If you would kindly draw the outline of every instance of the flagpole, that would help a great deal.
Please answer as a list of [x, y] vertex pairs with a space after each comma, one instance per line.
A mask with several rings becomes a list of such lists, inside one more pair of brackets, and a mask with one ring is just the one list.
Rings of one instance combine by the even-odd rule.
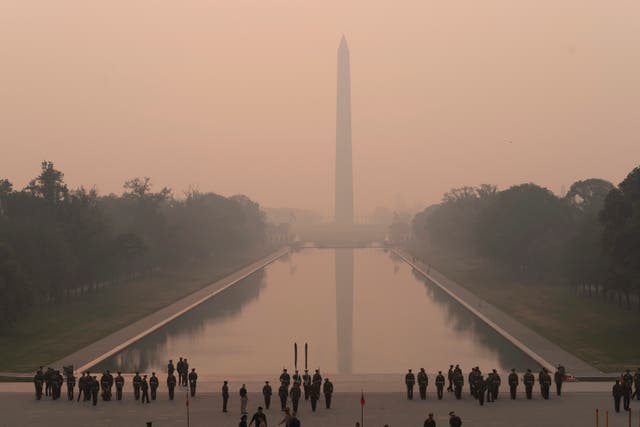
[[364, 398], [363, 389], [361, 389], [361, 427], [364, 427]]
[[189, 393], [187, 390], [186, 394], [186, 398], [187, 416], [187, 427], [191, 426], [190, 425], [189, 408]]

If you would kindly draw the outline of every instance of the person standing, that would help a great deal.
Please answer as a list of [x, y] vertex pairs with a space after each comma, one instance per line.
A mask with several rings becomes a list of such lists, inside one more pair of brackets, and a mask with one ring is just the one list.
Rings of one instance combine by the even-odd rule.
[[41, 400], [43, 388], [44, 380], [44, 374], [41, 366], [40, 368], [36, 373], [34, 377], [34, 382], [36, 397], [37, 400]]
[[290, 384], [291, 379], [289, 373], [288, 375], [287, 369], [283, 369], [283, 371], [279, 378], [282, 385], [284, 383], [287, 388], [287, 392]]
[[293, 412], [297, 412], [298, 410], [298, 404], [301, 397], [301, 392], [300, 383], [295, 381], [290, 391], [290, 397], [292, 402]]
[[74, 389], [76, 381], [75, 377], [72, 372], [68, 372], [66, 380], [67, 388], [68, 400], [72, 401], [73, 399], [74, 401]]
[[456, 415], [452, 410], [449, 414], [450, 416], [449, 423], [450, 427], [461, 427], [462, 425], [462, 421], [460, 417]]
[[229, 393], [228, 381], [224, 380], [222, 388], [221, 391], [223, 402], [223, 411], [224, 413], [228, 412], [227, 405], [228, 407]]
[[269, 386], [269, 381], [265, 381], [265, 384], [262, 391], [264, 399], [265, 408], [268, 410], [270, 406], [271, 399], [272, 393], [272, 389], [270, 385]]
[[492, 369], [492, 401], [494, 401], [498, 399], [499, 394], [499, 390], [501, 383], [501, 378], [498, 373], [496, 369]]
[[[323, 386], [323, 392], [325, 396], [326, 409], [330, 409], [331, 405], [332, 395], [334, 390], [333, 385], [329, 380], [327, 377]], [[298, 411], [294, 409], [294, 413]]]
[[191, 397], [195, 397], [196, 393], [197, 380], [198, 376], [196, 372], [195, 373], [195, 368], [192, 368], [192, 370], [189, 374], [188, 376], [188, 380], [189, 384]]
[[558, 366], [558, 368], [554, 374], [554, 380], [556, 387], [557, 396], [561, 396], [561, 393], [562, 385], [564, 381], [564, 376], [561, 372], [560, 370], [560, 366]]
[[413, 389], [415, 384], [416, 378], [415, 380], [415, 375], [413, 374], [411, 369], [409, 369], [407, 374], [405, 376], [405, 382], [407, 389], [407, 398], [408, 400], [412, 400], [413, 396]]
[[184, 366], [184, 362], [182, 357], [180, 357], [179, 360], [176, 365], [176, 369], [178, 373], [178, 383], [181, 387], [183, 384], [183, 376]]
[[623, 406], [625, 411], [629, 411], [630, 409], [630, 403], [632, 392], [632, 383], [630, 382], [623, 382], [622, 385], [622, 390]]
[[460, 400], [462, 396], [462, 390], [464, 383], [464, 378], [460, 370], [455, 368], [454, 373], [453, 379], [454, 389], [454, 393], [457, 400]]
[[508, 377], [508, 381], [510, 389], [510, 395], [512, 400], [516, 400], [517, 389], [519, 382], [518, 376], [514, 369], [512, 368], [510, 373]]
[[304, 392], [304, 396], [305, 400], [309, 399], [310, 390], [311, 386], [311, 376], [308, 371], [306, 368], [302, 377], [303, 381]]
[[183, 361], [183, 381], [182, 386], [186, 387], [188, 385], [189, 365], [187, 360], [186, 357]]
[[136, 401], [140, 399], [140, 391], [142, 380], [140, 376], [138, 371], [136, 371], [135, 375], [134, 375], [132, 383], [134, 391], [134, 397]]
[[96, 381], [95, 381], [98, 385], [98, 391], [100, 386], [98, 382], [96, 377], [91, 376], [89, 371], [87, 371], [87, 379], [85, 382], [84, 396], [84, 400], [87, 401], [91, 400], [92, 396], [93, 380], [95, 379]]
[[318, 393], [322, 384], [322, 377], [319, 371], [319, 369], [316, 369], [314, 374], [312, 378], [312, 385], [317, 385], [318, 389]]
[[295, 371], [292, 377], [293, 384], [294, 384], [298, 383], [299, 387], [302, 383], [302, 379], [300, 375], [299, 374], [298, 370], [295, 370]]
[[167, 367], [167, 374], [173, 374], [175, 370], [175, 368], [172, 360], [169, 360]]
[[241, 413], [243, 414], [247, 414], [247, 409], [248, 399], [247, 392], [245, 384], [243, 384], [239, 391], [241, 407]]
[[429, 412], [428, 417], [425, 421], [423, 427], [436, 427], [436, 421], [435, 421], [433, 413], [430, 413]]
[[450, 369], [449, 367], [447, 378], [448, 376], [448, 384], [449, 382], [447, 389], [448, 392], [452, 392], [453, 390], [453, 382], [454, 366], [452, 365], [450, 365]]
[[549, 394], [551, 383], [551, 378], [546, 368], [543, 368], [541, 372], [539, 374], [539, 380], [541, 392], [543, 399], [548, 400], [549, 398]]
[[142, 379], [140, 384], [141, 398], [141, 403], [145, 403], [146, 399], [146, 403], [150, 403], [148, 391], [149, 387], [149, 385], [147, 381], [147, 377], [145, 374]]
[[152, 375], [149, 380], [149, 384], [151, 391], [151, 400], [156, 400], [156, 396], [158, 387], [159, 385], [159, 381], [157, 377], [153, 371]]
[[438, 374], [435, 381], [437, 392], [437, 396], [438, 400], [442, 400], [443, 396], [443, 391], [445, 383], [445, 378], [441, 371], [438, 371]]
[[288, 390], [284, 382], [282, 382], [279, 388], [278, 393], [280, 399], [281, 407], [281, 411], [285, 411], [287, 405]]
[[251, 421], [248, 426], [252, 426], [255, 422], [255, 427], [267, 427], [267, 423], [266, 414], [264, 414], [263, 409], [262, 407], [258, 407], [257, 411], [253, 416]]
[[168, 374], [167, 379], [167, 383], [169, 399], [173, 401], [174, 397], [175, 389], [177, 382], [176, 378], [173, 372], [172, 372]]
[[426, 393], [428, 382], [428, 377], [426, 373], [424, 368], [421, 368], [420, 371], [417, 376], [417, 379], [419, 387], [419, 391], [421, 400], [426, 400]]
[[622, 387], [619, 380], [616, 380], [614, 386], [613, 384], [612, 393], [614, 400], [614, 407], [616, 412], [620, 412], [620, 400], [623, 394]]
[[88, 381], [91, 393], [92, 398], [93, 406], [97, 405], [98, 398], [98, 394], [100, 389], [100, 384], [98, 381], [96, 376], [92, 376], [94, 377], [88, 377], [91, 379]]
[[633, 378], [634, 378], [635, 391], [636, 399], [639, 400], [640, 400], [640, 368], [637, 368]]
[[532, 398], [532, 393], [535, 382], [535, 378], [531, 371], [531, 369], [527, 369], [527, 371], [524, 375], [523, 378], [523, 382], [525, 386], [525, 391], [527, 400], [531, 400]]
[[[78, 389], [79, 387], [77, 402], [79, 402], [84, 393], [86, 386], [85, 387], [86, 379], [86, 373], [83, 373], [79, 379], [78, 380]], [[83, 399], [86, 400], [86, 399], [87, 398]]]
[[122, 377], [121, 372], [118, 372], [116, 377], [115, 378], [115, 382], [117, 399], [118, 401], [122, 400], [123, 389], [124, 385], [124, 377]]
[[316, 382], [312, 383], [311, 392], [310, 398], [311, 400], [312, 413], [316, 411], [317, 401], [319, 400], [320, 396], [320, 383]]
[[106, 371], [101, 375], [100, 381], [101, 389], [102, 393], [102, 397], [103, 401], [109, 401], [109, 393], [108, 391], [109, 387], [109, 383]]

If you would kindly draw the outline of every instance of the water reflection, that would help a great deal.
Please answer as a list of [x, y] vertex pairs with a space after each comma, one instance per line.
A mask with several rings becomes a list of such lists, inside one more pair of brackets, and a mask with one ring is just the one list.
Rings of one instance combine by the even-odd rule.
[[285, 367], [293, 368], [293, 343], [309, 343], [309, 369], [320, 368], [327, 373], [398, 373], [410, 368], [424, 367], [431, 372], [447, 368], [451, 362], [466, 367], [479, 365], [484, 369], [523, 369], [536, 366], [534, 362], [391, 252], [380, 249], [346, 249], [304, 249], [266, 267], [105, 361], [94, 369], [156, 371], [164, 372], [167, 360], [184, 356], [201, 374], [273, 374]]
[[353, 319], [354, 289], [354, 256], [353, 249], [349, 248], [340, 248], [335, 250], [335, 274], [336, 296], [336, 315], [337, 337], [338, 365], [338, 373], [352, 373], [353, 355]]

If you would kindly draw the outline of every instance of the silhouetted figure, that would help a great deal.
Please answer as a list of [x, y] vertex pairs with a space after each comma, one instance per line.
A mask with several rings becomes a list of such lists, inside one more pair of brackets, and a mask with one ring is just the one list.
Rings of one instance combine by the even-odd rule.
[[247, 407], [248, 399], [247, 392], [245, 384], [243, 384], [239, 391], [241, 407], [241, 413], [246, 414], [247, 412]]
[[407, 398], [408, 400], [412, 400], [413, 396], [413, 389], [415, 384], [416, 378], [415, 380], [415, 375], [413, 374], [411, 369], [409, 369], [407, 374], [405, 376], [405, 382], [407, 389]]
[[438, 375], [436, 376], [435, 385], [436, 383], [437, 394], [438, 400], [442, 400], [443, 396], [443, 391], [445, 383], [445, 378], [441, 371], [438, 371]]
[[453, 411], [449, 413], [450, 417], [449, 422], [450, 427], [461, 427], [462, 425], [462, 421], [460, 417], [458, 416], [453, 412]]
[[149, 395], [148, 390], [149, 392], [149, 385], [147, 381], [147, 377], [145, 374], [142, 379], [140, 384], [141, 398], [141, 403], [150, 403]]
[[[323, 392], [325, 396], [326, 409], [330, 409], [331, 406], [332, 396], [334, 389], [333, 385], [329, 380], [327, 377], [323, 386]], [[294, 408], [294, 412], [298, 412], [295, 410]]]
[[117, 399], [118, 401], [122, 400], [123, 389], [124, 385], [124, 377], [122, 377], [121, 372], [118, 372], [116, 377], [115, 378], [115, 382]]
[[195, 368], [192, 368], [192, 370], [189, 374], [188, 376], [188, 380], [189, 384], [191, 397], [195, 397], [196, 393], [197, 380], [198, 376], [196, 372], [195, 373]]
[[270, 385], [269, 386], [269, 381], [266, 381], [262, 391], [264, 399], [265, 407], [268, 410], [270, 406], [271, 399], [272, 393], [272, 389]]
[[169, 399], [172, 400], [174, 399], [175, 389], [175, 388], [177, 384], [177, 380], [173, 372], [168, 374], [167, 379], [167, 384]]
[[301, 397], [301, 392], [300, 383], [298, 383], [294, 382], [294, 384], [291, 389], [290, 392], [290, 397], [292, 402], [293, 412], [297, 412], [298, 408], [298, 404]]
[[527, 371], [524, 375], [523, 378], [523, 382], [525, 386], [525, 391], [527, 400], [531, 400], [532, 398], [532, 393], [535, 382], [535, 378], [531, 371], [531, 369], [527, 369]]
[[517, 392], [517, 388], [519, 384], [519, 379], [517, 374], [515, 371], [515, 369], [511, 369], [511, 373], [509, 374], [508, 381], [510, 389], [510, 395], [512, 400], [516, 399]]
[[42, 366], [36, 373], [34, 377], [34, 382], [36, 398], [37, 400], [41, 400], [43, 390], [44, 380], [44, 374], [42, 370]]
[[142, 379], [139, 374], [139, 372], [136, 372], [133, 378], [132, 383], [134, 391], [134, 397], [136, 401], [140, 399], [140, 391], [142, 380]]
[[421, 400], [425, 400], [426, 398], [426, 393], [428, 382], [428, 377], [426, 373], [424, 368], [421, 368], [420, 371], [417, 376], [417, 381], [418, 383], [420, 396]]
[[623, 394], [622, 387], [619, 380], [616, 380], [616, 381], [612, 389], [612, 393], [614, 400], [614, 404], [615, 410], [616, 412], [620, 412], [620, 400]]
[[151, 393], [151, 400], [156, 400], [156, 396], [158, 387], [159, 385], [159, 381], [157, 377], [153, 371], [152, 375], [149, 380], [149, 384]]
[[74, 375], [70, 372], [67, 376], [66, 382], [67, 386], [67, 390], [68, 400], [73, 401], [74, 399], [74, 391], [76, 380]]
[[286, 387], [285, 383], [281, 383], [281, 384], [278, 391], [278, 395], [280, 399], [281, 407], [281, 411], [285, 411], [287, 405], [288, 391], [287, 387]]
[[96, 376], [92, 376], [94, 377], [90, 377], [91, 379], [89, 383], [90, 385], [90, 389], [92, 398], [93, 406], [97, 405], [98, 398], [98, 394], [100, 389], [100, 384], [98, 381]]
[[228, 381], [225, 380], [223, 383], [222, 390], [221, 390], [223, 401], [223, 412], [228, 412], [227, 407], [229, 398], [229, 394]]
[[306, 368], [302, 377], [303, 381], [304, 392], [304, 396], [305, 400], [309, 400], [310, 391], [312, 382], [311, 381], [311, 376]]
[[428, 416], [428, 417], [425, 421], [423, 427], [436, 427], [436, 421], [435, 421], [433, 413], [429, 413]]

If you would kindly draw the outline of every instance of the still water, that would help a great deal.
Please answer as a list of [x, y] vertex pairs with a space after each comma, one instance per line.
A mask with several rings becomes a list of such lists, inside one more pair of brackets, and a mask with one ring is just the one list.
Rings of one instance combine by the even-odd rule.
[[195, 367], [200, 374], [266, 374], [279, 372], [284, 366], [294, 367], [294, 341], [299, 345], [298, 367], [304, 369], [304, 342], [309, 344], [308, 364], [310, 369], [319, 368], [330, 373], [398, 373], [423, 367], [429, 372], [447, 369], [450, 364], [459, 364], [465, 369], [479, 365], [483, 371], [494, 368], [501, 370], [535, 368], [536, 363], [393, 254], [382, 249], [366, 249], [306, 249], [287, 255], [99, 364], [93, 370], [164, 372], [169, 359], [188, 358], [190, 367]]

